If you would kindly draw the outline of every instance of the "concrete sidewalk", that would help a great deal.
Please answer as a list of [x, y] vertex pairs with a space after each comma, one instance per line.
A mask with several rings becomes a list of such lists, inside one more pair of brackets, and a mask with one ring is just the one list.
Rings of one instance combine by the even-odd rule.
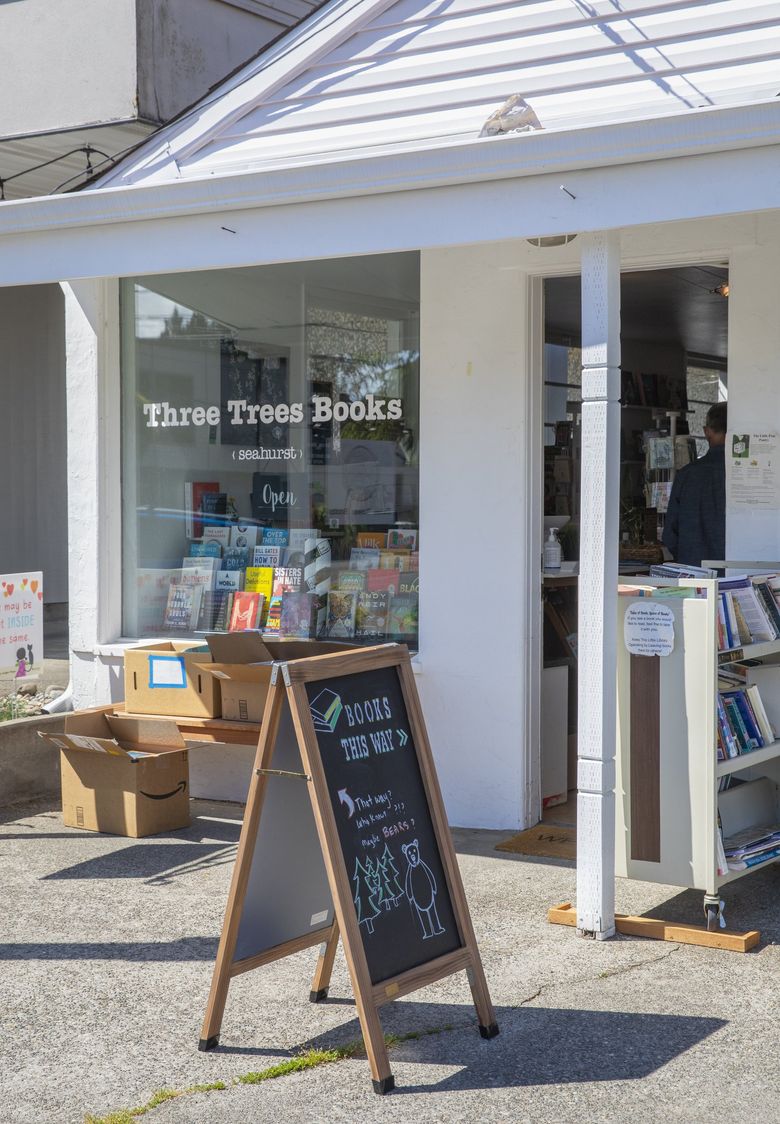
[[[296, 1057], [308, 1048], [332, 1049], [354, 1041], [360, 1034], [343, 958], [339, 952], [328, 1002], [316, 1006], [307, 1002], [315, 949], [237, 978], [231, 986], [219, 1050], [201, 1055], [197, 1046], [240, 825], [239, 808], [197, 801], [190, 830], [141, 841], [64, 829], [58, 810], [37, 805], [6, 812], [0, 830], [3, 895], [0, 944], [0, 1118], [4, 1124], [81, 1124], [87, 1114], [129, 1124], [136, 1118], [109, 1113], [144, 1106], [159, 1089], [182, 1091], [202, 1083], [225, 1082], [226, 1089], [184, 1094], [150, 1109], [142, 1118], [150, 1124], [223, 1124], [248, 1121], [534, 1121], [750, 1121], [780, 1122], [780, 953], [780, 866], [753, 875], [728, 889], [726, 914], [731, 928], [761, 928], [762, 945], [746, 955], [619, 937], [603, 944], [577, 939], [573, 930], [546, 924], [546, 907], [574, 897], [574, 864], [509, 855], [492, 850], [505, 833], [455, 831], [456, 846], [501, 1033], [492, 1042], [480, 1039], [463, 973], [382, 1009], [383, 1029], [401, 1039], [390, 1050], [398, 1090], [384, 1099], [373, 1094], [365, 1059], [340, 1060], [257, 1084], [235, 1084], [235, 1079]], [[617, 909], [699, 923], [702, 895], [620, 880]]]

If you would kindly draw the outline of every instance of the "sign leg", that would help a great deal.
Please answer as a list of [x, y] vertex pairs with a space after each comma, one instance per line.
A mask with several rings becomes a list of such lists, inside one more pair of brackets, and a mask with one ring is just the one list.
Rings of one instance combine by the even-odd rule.
[[467, 970], [467, 976], [478, 1018], [480, 1035], [486, 1039], [494, 1038], [499, 1032], [494, 1010], [488, 989], [479, 953], [474, 946], [472, 950], [472, 964]]
[[327, 998], [331, 975], [339, 938], [338, 922], [334, 920], [327, 941], [322, 945], [313, 980], [309, 1000], [314, 1003], [319, 1002]]
[[392, 1091], [394, 1087], [394, 1078], [391, 1072], [387, 1047], [376, 1007], [363, 1002], [360, 991], [355, 989], [355, 998], [371, 1073], [374, 1092], [381, 1096]]

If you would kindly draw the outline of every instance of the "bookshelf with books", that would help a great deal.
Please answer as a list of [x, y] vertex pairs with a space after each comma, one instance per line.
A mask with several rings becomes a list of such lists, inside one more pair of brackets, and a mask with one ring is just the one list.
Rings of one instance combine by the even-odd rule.
[[[716, 927], [721, 916], [721, 889], [731, 882], [780, 859], [780, 562], [774, 571], [725, 577], [641, 578], [639, 584], [619, 587], [618, 734], [616, 761], [616, 874], [702, 891], [708, 927]], [[654, 644], [661, 655], [642, 654]]]

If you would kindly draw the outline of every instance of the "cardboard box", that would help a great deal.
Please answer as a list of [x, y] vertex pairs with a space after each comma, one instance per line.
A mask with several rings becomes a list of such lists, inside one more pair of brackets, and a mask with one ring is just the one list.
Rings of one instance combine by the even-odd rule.
[[108, 715], [103, 712], [89, 711], [67, 715], [63, 733], [38, 732], [40, 736], [60, 749], [62, 787], [63, 821], [66, 826], [137, 838], [186, 827], [190, 824], [188, 758], [187, 747], [175, 723], [156, 719], [138, 719]]
[[207, 646], [200, 641], [160, 641], [125, 650], [125, 705], [128, 713], [147, 714], [207, 718], [220, 716], [220, 693], [218, 681], [204, 670], [204, 665], [212, 663], [212, 656]]
[[270, 683], [272, 664], [274, 660], [296, 659], [350, 648], [352, 645], [300, 640], [267, 640], [257, 632], [243, 632], [209, 634], [206, 639], [215, 663], [206, 666], [219, 684], [221, 692], [221, 716], [227, 720], [261, 722]]
[[210, 672], [218, 681], [221, 693], [221, 712], [223, 720], [261, 722], [270, 683], [272, 664], [232, 664], [213, 663], [207, 667]]

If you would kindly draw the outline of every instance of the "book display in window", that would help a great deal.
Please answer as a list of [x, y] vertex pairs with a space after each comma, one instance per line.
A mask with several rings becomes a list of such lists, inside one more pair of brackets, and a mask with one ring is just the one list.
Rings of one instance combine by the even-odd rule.
[[198, 623], [203, 592], [203, 586], [173, 582], [169, 588], [164, 620], [164, 629], [171, 632], [185, 632], [194, 631]]
[[317, 595], [309, 592], [287, 592], [282, 594], [281, 602], [280, 633], [283, 638], [290, 638], [309, 639], [314, 637], [316, 628], [316, 619], [318, 603]]
[[254, 630], [259, 628], [264, 601], [263, 595], [255, 592], [242, 591], [234, 594], [229, 626], [229, 631], [235, 631]]

